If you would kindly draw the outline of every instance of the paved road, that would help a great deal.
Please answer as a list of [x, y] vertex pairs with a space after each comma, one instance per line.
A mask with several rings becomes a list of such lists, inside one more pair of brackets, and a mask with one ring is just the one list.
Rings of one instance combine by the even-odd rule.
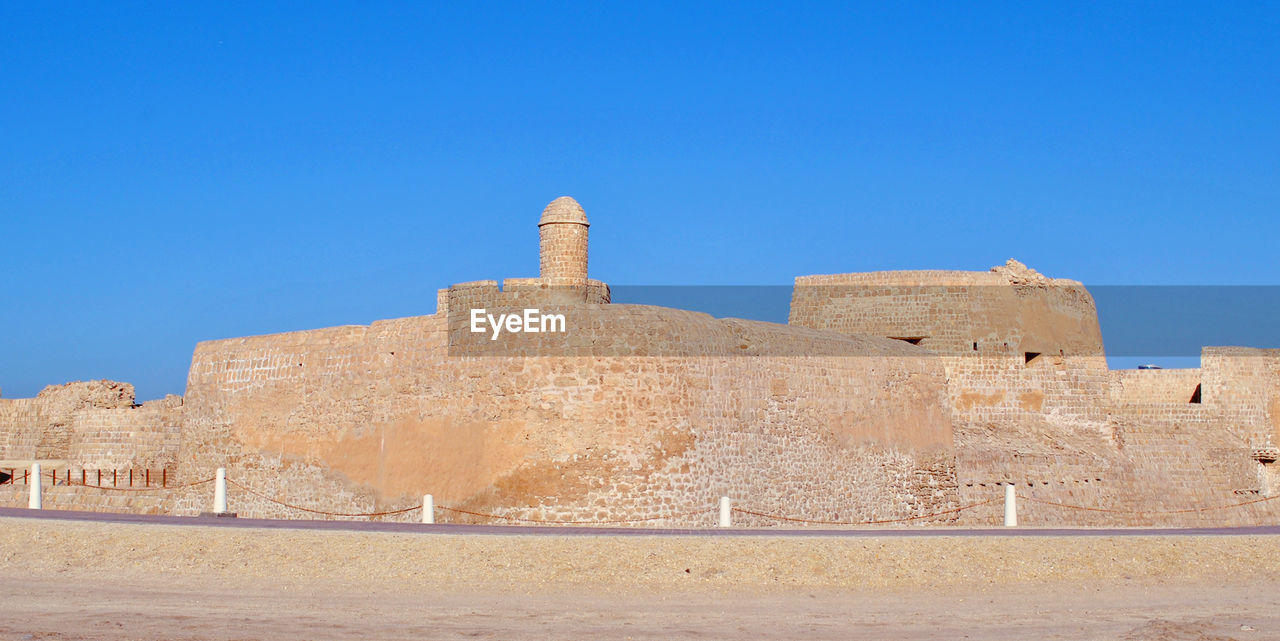
[[355, 521], [250, 519], [205, 516], [194, 517], [0, 508], [0, 518], [32, 518], [92, 522], [252, 528], [330, 530], [440, 534], [587, 536], [610, 535], [635, 536], [764, 536], [817, 537], [927, 537], [950, 536], [1193, 536], [1280, 535], [1280, 525], [1227, 528], [954, 528], [945, 527], [820, 529], [814, 528], [723, 528], [677, 529], [559, 526], [436, 524]]

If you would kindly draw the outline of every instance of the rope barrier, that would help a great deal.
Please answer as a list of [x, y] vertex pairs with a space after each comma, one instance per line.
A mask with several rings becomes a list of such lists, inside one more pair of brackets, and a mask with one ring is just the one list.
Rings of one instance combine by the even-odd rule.
[[1197, 513], [1244, 506], [1280, 499], [1279, 495], [1231, 504], [1193, 508], [1169, 510], [1125, 510], [1089, 507], [1055, 502], [1028, 496], [1018, 498], [1022, 500], [1070, 509], [1099, 512], [1123, 514], [1148, 515]]
[[708, 508], [670, 515], [624, 519], [600, 520], [575, 520], [563, 521], [532, 519], [502, 515], [477, 512], [442, 506], [436, 506], [441, 510], [480, 517], [498, 519], [516, 522], [559, 525], [584, 525], [632, 523], [680, 518], [702, 514], [716, 511], [717, 508]]
[[136, 488], [107, 486], [76, 482], [74, 481], [69, 484], [63, 486], [78, 487], [113, 491], [132, 492], [167, 491], [178, 490], [201, 485], [212, 482], [216, 479], [210, 478], [186, 484]]
[[828, 525], [865, 525], [895, 523], [906, 522], [931, 518], [959, 512], [992, 503], [996, 499], [989, 499], [984, 501], [934, 513], [903, 518], [861, 521], [856, 522], [834, 521], [789, 517], [736, 507], [730, 509], [735, 512], [784, 521]]
[[[576, 525], [589, 524], [627, 523], [657, 520], [695, 515], [714, 511], [714, 507], [674, 515], [626, 519], [579, 521], [552, 521], [522, 518], [502, 515], [477, 512], [444, 506], [435, 506], [439, 510], [481, 517], [529, 523]], [[312, 509], [282, 501], [266, 495], [227, 477], [227, 482], [253, 495], [273, 503], [289, 508], [311, 513], [331, 516], [358, 517], [388, 516], [401, 514], [422, 509], [421, 505], [395, 510], [378, 512], [358, 513], [335, 512]]]
[[[635, 523], [684, 518], [717, 511], [714, 507], [661, 516], [595, 520], [544, 520], [481, 512], [446, 506], [435, 506], [438, 510], [482, 518], [522, 523], [553, 525], [599, 525]], [[861, 521], [838, 521], [792, 517], [739, 507], [731, 507], [732, 512], [780, 521], [811, 524], [856, 526], [911, 522], [954, 514], [996, 502], [996, 497], [987, 500], [933, 513], [892, 519], [877, 519]], [[1231, 504], [1179, 509], [1155, 510], [1130, 510], [1067, 504], [1029, 496], [1019, 496], [1020, 500], [1068, 509], [1113, 514], [1148, 515], [1165, 515], [1199, 513], [1246, 506], [1280, 499], [1280, 494]], [[227, 483], [263, 500], [291, 509], [319, 515], [342, 517], [371, 517], [392, 516], [423, 509], [421, 504], [397, 510], [357, 513], [335, 512], [304, 507], [274, 498], [227, 477]], [[180, 490], [215, 482], [215, 477], [178, 485], [135, 488], [99, 485], [72, 481], [67, 486], [121, 492], [147, 492]]]
[[397, 515], [421, 509], [421, 505], [414, 506], [403, 509], [379, 512], [359, 513], [350, 513], [332, 512], [312, 509], [292, 504], [275, 499], [252, 489], [227, 477], [227, 482], [253, 495], [273, 503], [289, 508], [311, 513], [331, 516], [352, 517], [367, 517]]

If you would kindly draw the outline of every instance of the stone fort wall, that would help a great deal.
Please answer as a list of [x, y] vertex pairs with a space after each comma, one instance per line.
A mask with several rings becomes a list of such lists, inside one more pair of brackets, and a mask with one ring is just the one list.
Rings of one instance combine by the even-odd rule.
[[[579, 305], [562, 308], [574, 324], [560, 353], [575, 354], [586, 348], [605, 355], [567, 356], [514, 352], [450, 355], [448, 319], [442, 314], [380, 322], [372, 325], [202, 343], [195, 352], [188, 388], [182, 474], [197, 478], [219, 465], [259, 489], [302, 505], [334, 506], [343, 511], [389, 510], [416, 504], [423, 493], [432, 493], [440, 505], [517, 518], [596, 521], [648, 519], [659, 525], [707, 525], [718, 496], [736, 496], [762, 510], [812, 518], [845, 519], [925, 514], [957, 505], [954, 472], [949, 462], [952, 437], [941, 368], [920, 349], [894, 341], [856, 338], [747, 321], [719, 320], [694, 312], [633, 305]], [[835, 340], [879, 356], [860, 360], [810, 356], [814, 342]], [[231, 509], [255, 515], [298, 516], [260, 501], [248, 500]], [[615, 356], [601, 342], [638, 354], [661, 353], [667, 356]], [[743, 345], [773, 356], [725, 356]]]
[[[1280, 514], [1273, 500], [1225, 510], [1200, 510], [1274, 495], [1280, 488], [1273, 463], [1257, 460], [1258, 449], [1278, 441], [1280, 374], [1273, 349], [1205, 348], [1201, 369], [1109, 371], [1091, 298], [1078, 282], [1043, 277], [1012, 261], [987, 273], [898, 272], [801, 277], [793, 294], [792, 323], [861, 335], [894, 337], [928, 347], [944, 365], [955, 428], [957, 481], [962, 504], [976, 502], [1011, 482], [1029, 499], [1019, 504], [1020, 519], [1023, 523], [1097, 525], [1216, 525], [1273, 522]], [[960, 522], [989, 523], [998, 518], [998, 506], [964, 513]], [[1090, 506], [1094, 511], [1065, 508], [1048, 503]]]
[[[55, 461], [66, 468], [172, 469], [178, 489], [112, 492], [57, 484], [46, 488], [47, 508], [196, 514], [210, 509], [209, 481], [218, 467], [228, 468], [231, 510], [251, 517], [417, 519], [422, 494], [434, 494], [443, 521], [506, 519], [662, 526], [711, 526], [719, 496], [763, 514], [836, 522], [922, 518], [914, 523], [999, 524], [1004, 484], [1018, 486], [1020, 522], [1030, 525], [1241, 525], [1278, 520], [1280, 488], [1280, 350], [1205, 348], [1199, 370], [1109, 371], [1093, 299], [1079, 282], [1045, 277], [1013, 260], [988, 272], [923, 271], [797, 277], [788, 326], [724, 318], [668, 308], [610, 304], [609, 286], [587, 277], [587, 220], [579, 204], [565, 197], [548, 205], [540, 221], [541, 277], [464, 283], [439, 291], [436, 314], [349, 326], [200, 343], [193, 354], [186, 395], [137, 405], [131, 385], [102, 381], [49, 387], [34, 399], [0, 400], [0, 459]], [[565, 333], [507, 335], [501, 341], [469, 330], [470, 310], [482, 308], [496, 314], [534, 307], [566, 317]], [[26, 505], [25, 485], [0, 486], [0, 505]], [[737, 515], [740, 525], [779, 525], [765, 516]]]

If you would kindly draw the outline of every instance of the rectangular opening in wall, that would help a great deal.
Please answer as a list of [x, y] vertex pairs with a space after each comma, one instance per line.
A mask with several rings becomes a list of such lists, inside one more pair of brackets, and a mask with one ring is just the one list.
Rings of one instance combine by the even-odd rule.
[[1033, 363], [1037, 359], [1041, 356], [1041, 352], [1024, 352], [1024, 364], [1029, 365]]
[[1202, 391], [1200, 383], [1195, 388], [1189, 402], [1195, 404], [1201, 404]]
[[891, 339], [907, 342], [914, 345], [919, 345], [922, 341], [929, 337], [904, 337], [892, 336]]

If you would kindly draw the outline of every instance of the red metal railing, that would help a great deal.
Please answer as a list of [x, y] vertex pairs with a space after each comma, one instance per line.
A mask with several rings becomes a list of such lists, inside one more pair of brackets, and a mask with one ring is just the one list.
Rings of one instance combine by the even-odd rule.
[[[53, 486], [66, 486], [77, 485], [91, 487], [116, 488], [148, 488], [153, 487], [166, 488], [174, 483], [174, 476], [168, 468], [154, 470], [149, 468], [137, 469], [79, 469], [78, 474], [70, 468], [62, 470], [51, 470], [41, 473], [41, 478], [49, 477]], [[32, 481], [29, 469], [7, 468], [0, 470], [0, 485], [29, 485]]]

